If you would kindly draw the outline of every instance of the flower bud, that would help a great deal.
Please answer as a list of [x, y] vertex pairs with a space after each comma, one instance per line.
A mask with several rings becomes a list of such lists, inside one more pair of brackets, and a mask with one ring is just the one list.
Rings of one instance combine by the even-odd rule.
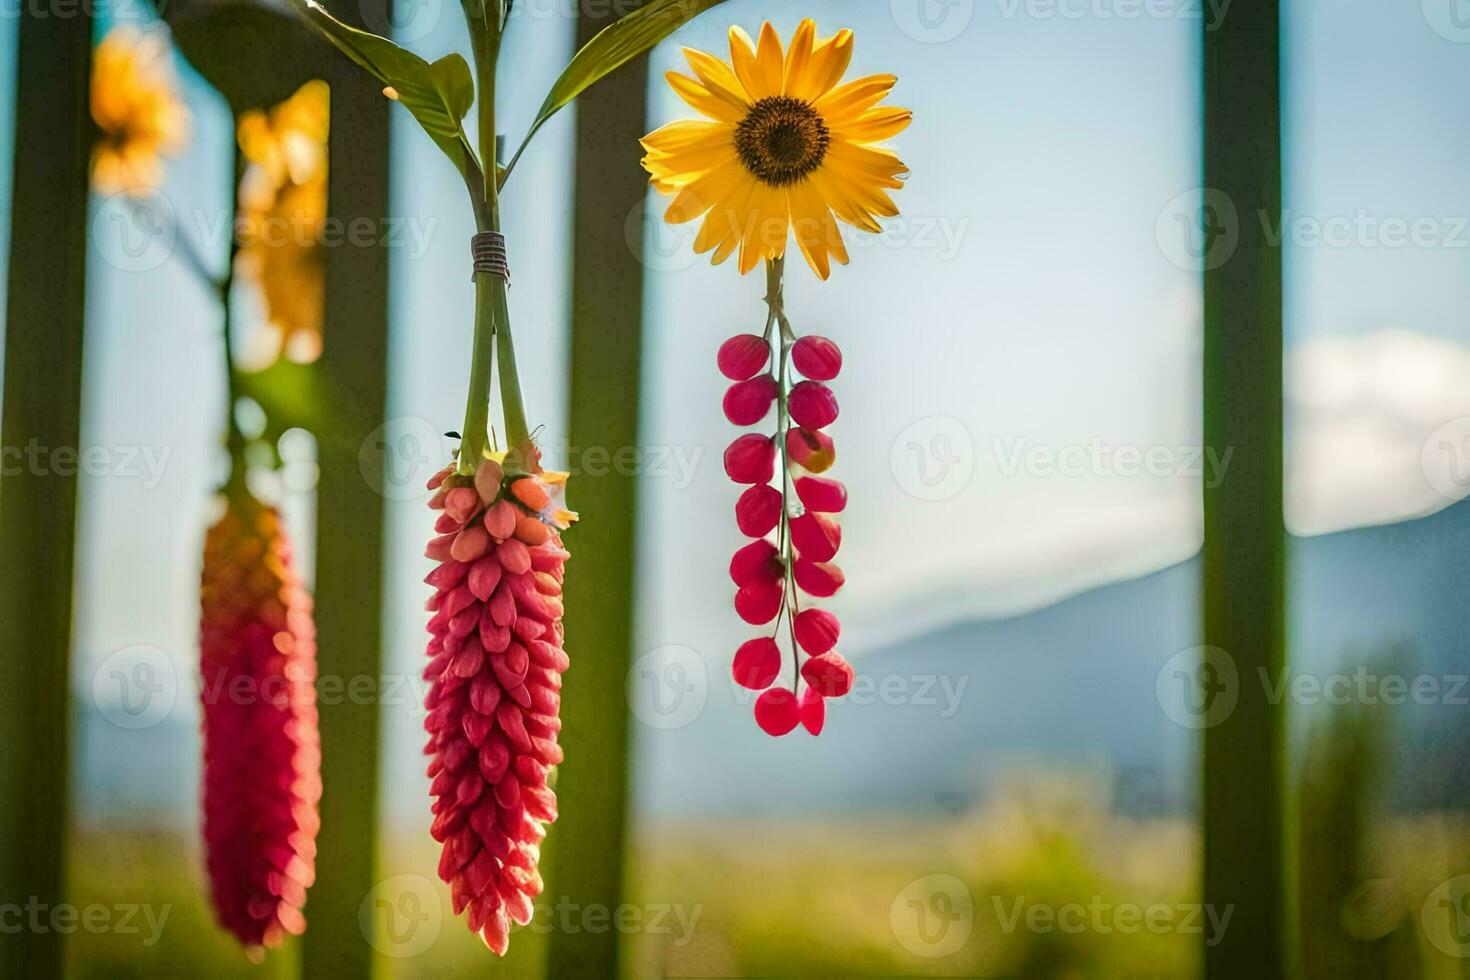
[[771, 437], [750, 432], [735, 439], [726, 449], [724, 455], [724, 464], [728, 477], [734, 482], [742, 484], [763, 484], [769, 481], [774, 473], [775, 446]]
[[801, 724], [813, 736], [819, 735], [824, 727], [826, 710], [824, 697], [812, 687], [808, 685], [801, 694], [798, 707], [798, 716]]
[[812, 473], [819, 473], [828, 469], [835, 461], [835, 446], [830, 436], [823, 432], [811, 430], [803, 427], [793, 427], [788, 430], [786, 437], [786, 447], [789, 458]]
[[799, 709], [796, 697], [792, 691], [782, 688], [771, 688], [757, 698], [754, 708], [754, 713], [757, 723], [767, 734], [778, 737], [789, 733], [798, 723]]
[[840, 350], [834, 342], [824, 337], [813, 335], [799, 338], [791, 350], [792, 363], [805, 378], [817, 381], [826, 381], [834, 378], [839, 374], [842, 364], [842, 356]]
[[814, 512], [807, 512], [789, 521], [792, 542], [803, 557], [816, 562], [825, 562], [834, 558], [841, 544], [841, 527], [836, 521], [826, 515]]
[[781, 662], [780, 650], [775, 640], [769, 637], [762, 637], [745, 642], [739, 647], [733, 660], [732, 673], [735, 681], [742, 686], [754, 690], [763, 690], [771, 685], [779, 674]]
[[841, 569], [834, 564], [813, 561], [799, 556], [792, 567], [796, 584], [810, 595], [821, 598], [829, 597], [837, 592], [845, 582], [845, 576]]
[[811, 657], [802, 665], [801, 675], [815, 691], [824, 697], [842, 697], [851, 691], [854, 679], [853, 667], [835, 650]]
[[844, 510], [847, 500], [847, 492], [844, 485], [836, 480], [819, 477], [803, 476], [794, 480], [794, 487], [798, 497], [807, 510], [825, 513], [836, 513]]
[[768, 373], [730, 385], [723, 399], [723, 408], [726, 418], [733, 424], [743, 426], [756, 424], [766, 416], [779, 391], [775, 378]]
[[734, 607], [743, 620], [752, 625], [764, 625], [774, 619], [780, 610], [783, 599], [783, 582], [779, 579], [772, 582], [758, 582], [741, 587], [736, 594]]
[[841, 629], [839, 621], [835, 615], [825, 609], [809, 608], [796, 615], [794, 629], [798, 644], [808, 653], [815, 656], [825, 653], [833, 648], [840, 636]]
[[742, 334], [730, 338], [721, 345], [717, 357], [718, 367], [722, 374], [733, 381], [741, 381], [751, 378], [767, 365], [770, 355], [770, 346], [763, 337], [751, 334]]
[[780, 491], [767, 484], [758, 484], [745, 489], [736, 503], [735, 512], [737, 525], [741, 533], [748, 537], [762, 537], [775, 528], [779, 522], [783, 499]]
[[797, 424], [812, 429], [821, 429], [831, 424], [838, 416], [838, 403], [830, 388], [818, 381], [802, 381], [793, 386], [788, 397], [788, 406], [791, 417]]
[[730, 575], [737, 587], [779, 580], [782, 576], [783, 567], [777, 555], [777, 548], [770, 542], [762, 538], [736, 551], [730, 563]]

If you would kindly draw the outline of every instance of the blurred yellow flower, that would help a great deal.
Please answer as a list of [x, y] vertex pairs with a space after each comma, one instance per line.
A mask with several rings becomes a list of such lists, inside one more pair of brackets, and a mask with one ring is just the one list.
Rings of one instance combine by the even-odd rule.
[[188, 135], [188, 113], [178, 94], [167, 34], [161, 29], [144, 31], [132, 26], [120, 26], [110, 31], [95, 49], [90, 90], [90, 111], [100, 133], [92, 155], [92, 184], [98, 193], [108, 195], [124, 192], [140, 195], [156, 188], [163, 178], [162, 156], [176, 156], [183, 149]]
[[778, 34], [767, 21], [756, 44], [738, 27], [730, 28], [730, 64], [710, 54], [686, 48], [684, 52], [696, 78], [669, 71], [665, 76], [677, 95], [709, 119], [674, 121], [644, 138], [644, 164], [657, 191], [675, 196], [664, 217], [670, 224], [705, 218], [693, 245], [698, 254], [713, 250], [713, 263], [720, 264], [739, 248], [738, 266], [743, 275], [764, 260], [783, 256], [791, 232], [814, 271], [824, 280], [830, 273], [829, 257], [846, 264], [847, 252], [833, 216], [870, 232], [881, 230], [875, 218], [899, 213], [885, 189], [900, 188], [905, 166], [892, 151], [877, 144], [908, 127], [911, 110], [878, 105], [898, 79], [892, 75], [873, 75], [838, 85], [853, 55], [853, 33], [848, 29], [819, 41], [812, 19], [800, 22], [784, 55]]
[[330, 100], [328, 84], [319, 80], [306, 83], [287, 100], [269, 110], [242, 113], [236, 134], [245, 164], [239, 189], [237, 274], [260, 287], [268, 321], [247, 341], [242, 366], [256, 368], [267, 366], [283, 354], [297, 363], [310, 363], [321, 353], [325, 286], [323, 233], [327, 214], [327, 144]]

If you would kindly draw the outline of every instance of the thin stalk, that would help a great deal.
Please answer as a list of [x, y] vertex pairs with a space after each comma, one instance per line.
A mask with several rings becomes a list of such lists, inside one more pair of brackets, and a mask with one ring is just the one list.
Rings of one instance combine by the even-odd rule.
[[769, 343], [772, 323], [780, 324], [780, 333], [772, 352], [776, 358], [778, 419], [776, 436], [781, 465], [781, 490], [782, 504], [778, 529], [778, 554], [783, 566], [784, 583], [782, 608], [775, 624], [779, 632], [781, 614], [786, 616], [792, 651], [793, 677], [793, 693], [799, 692], [800, 678], [799, 650], [795, 638], [795, 618], [799, 610], [793, 568], [793, 552], [789, 526], [789, 502], [793, 496], [786, 436], [790, 426], [788, 399], [791, 385], [788, 367], [790, 349], [795, 340], [794, 333], [784, 311], [784, 256], [767, 261], [767, 290], [765, 298], [769, 311], [765, 335]]
[[[217, 289], [221, 308], [223, 362], [225, 373], [227, 398], [226, 425], [226, 446], [230, 455], [230, 472], [225, 485], [226, 493], [244, 492], [246, 471], [245, 456], [245, 437], [239, 428], [236, 413], [239, 396], [238, 376], [233, 354], [234, 327], [233, 318], [234, 309], [233, 296], [236, 263], [240, 247], [240, 241], [235, 229], [238, 211], [238, 191], [243, 173], [243, 162], [238, 144], [232, 140], [233, 151], [232, 182], [229, 198], [229, 215], [230, 243], [226, 267], [223, 276], [209, 281]], [[201, 274], [206, 274], [201, 265]]]

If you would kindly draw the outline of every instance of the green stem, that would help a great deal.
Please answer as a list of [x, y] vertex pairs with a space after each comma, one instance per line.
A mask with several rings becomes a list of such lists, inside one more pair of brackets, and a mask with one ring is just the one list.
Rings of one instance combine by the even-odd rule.
[[[767, 262], [767, 290], [765, 299], [769, 309], [768, 320], [765, 333], [769, 341], [772, 323], [780, 326], [779, 338], [773, 348], [775, 358], [778, 389], [778, 420], [776, 436], [781, 464], [781, 490], [782, 504], [778, 529], [778, 553], [784, 569], [784, 595], [781, 613], [786, 615], [792, 650], [793, 676], [793, 693], [799, 692], [800, 678], [800, 656], [794, 633], [794, 622], [799, 610], [793, 567], [793, 551], [789, 527], [789, 502], [792, 496], [792, 485], [786, 435], [790, 427], [788, 400], [791, 384], [788, 368], [789, 352], [795, 336], [784, 310], [783, 280], [784, 276], [784, 256]], [[777, 616], [776, 629], [780, 627], [780, 615]]]

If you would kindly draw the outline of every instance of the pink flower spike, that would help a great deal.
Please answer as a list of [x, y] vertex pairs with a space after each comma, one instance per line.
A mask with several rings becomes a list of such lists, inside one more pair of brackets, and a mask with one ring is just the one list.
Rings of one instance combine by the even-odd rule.
[[736, 522], [741, 533], [747, 537], [758, 538], [767, 534], [777, 526], [783, 504], [781, 492], [767, 484], [756, 484], [743, 491], [735, 506]]
[[755, 719], [760, 728], [768, 734], [777, 737], [787, 734], [797, 725], [799, 718], [799, 710], [796, 697], [792, 691], [784, 688], [771, 688], [763, 693], [757, 698], [754, 708]]
[[825, 700], [814, 688], [808, 685], [803, 691], [800, 697], [798, 709], [798, 716], [802, 725], [811, 735], [818, 736], [824, 728], [826, 711]]
[[808, 608], [796, 615], [794, 628], [797, 642], [806, 652], [814, 656], [818, 656], [832, 649], [840, 636], [841, 629], [839, 619], [829, 611], [816, 608]]
[[781, 653], [774, 639], [767, 637], [760, 637], [746, 642], [737, 649], [732, 666], [732, 674], [735, 681], [742, 686], [754, 690], [763, 690], [771, 685], [779, 674], [781, 663]]
[[735, 425], [744, 426], [757, 424], [767, 415], [779, 391], [775, 378], [766, 374], [733, 384], [728, 388], [723, 400], [723, 411], [728, 421]]
[[834, 342], [824, 337], [813, 335], [799, 338], [791, 350], [792, 363], [805, 378], [817, 381], [827, 381], [836, 377], [840, 372], [842, 365], [842, 356], [840, 350]]
[[792, 419], [802, 426], [813, 429], [820, 429], [829, 425], [837, 419], [839, 413], [838, 404], [834, 394], [827, 386], [817, 381], [803, 381], [796, 384], [791, 390], [788, 397], [788, 405]]
[[825, 562], [834, 558], [841, 545], [841, 527], [835, 520], [823, 514], [807, 512], [789, 522], [792, 541], [802, 557], [819, 562]]
[[801, 677], [810, 684], [810, 689], [815, 691], [823, 697], [835, 698], [844, 696], [851, 690], [854, 680], [854, 672], [852, 666], [835, 649], [825, 653], [808, 658], [801, 668]]
[[725, 449], [724, 464], [727, 475], [733, 482], [741, 484], [767, 484], [774, 474], [775, 445], [771, 437], [750, 433], [737, 438]]
[[841, 482], [829, 478], [809, 476], [804, 476], [794, 480], [794, 488], [798, 497], [807, 510], [825, 513], [837, 513], [844, 510], [847, 502], [847, 491]]
[[742, 334], [730, 338], [721, 345], [717, 357], [718, 369], [728, 378], [735, 381], [743, 381], [751, 378], [765, 367], [770, 357], [770, 348], [766, 340], [760, 336], [751, 334]]

